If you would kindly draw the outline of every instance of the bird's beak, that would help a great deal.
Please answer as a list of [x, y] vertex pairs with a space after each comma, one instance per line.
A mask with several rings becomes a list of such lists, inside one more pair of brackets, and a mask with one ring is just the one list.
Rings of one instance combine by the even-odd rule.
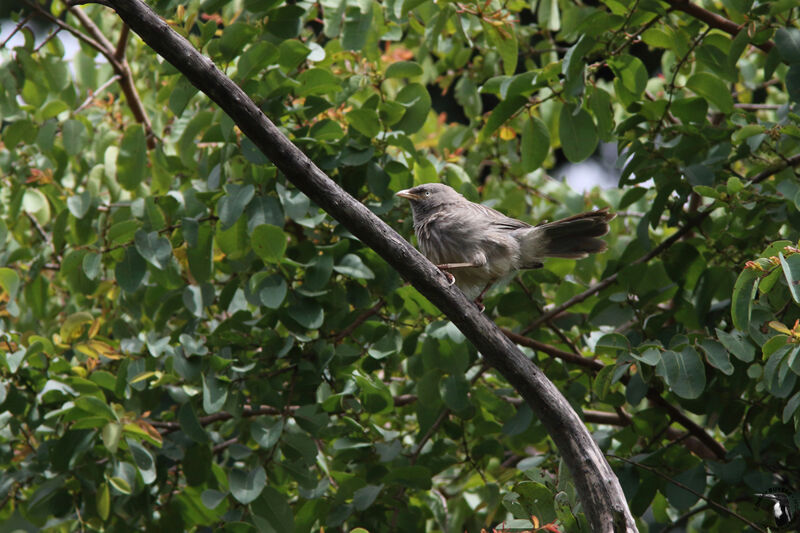
[[420, 198], [421, 197], [411, 192], [411, 189], [406, 189], [398, 192], [394, 195], [399, 197], [404, 198], [411, 200], [419, 200]]

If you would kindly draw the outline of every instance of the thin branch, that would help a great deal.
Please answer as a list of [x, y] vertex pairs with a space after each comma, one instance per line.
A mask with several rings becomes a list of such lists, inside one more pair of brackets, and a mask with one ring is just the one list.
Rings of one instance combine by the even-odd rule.
[[[689, 0], [664, 0], [675, 9], [686, 13], [694, 17], [703, 22], [711, 28], [719, 29], [733, 36], [737, 35], [743, 26], [694, 4]], [[769, 53], [775, 45], [771, 40], [761, 44], [755, 45], [763, 51]]]
[[114, 55], [118, 60], [123, 61], [125, 60], [125, 53], [127, 45], [130, 32], [129, 26], [123, 23], [122, 27], [115, 50]]
[[87, 107], [95, 100], [99, 93], [100, 93], [106, 89], [115, 82], [119, 80], [121, 75], [115, 74], [89, 95], [83, 103], [74, 111], [75, 115]]
[[385, 304], [384, 298], [380, 298], [377, 303], [357, 317], [354, 321], [341, 331], [334, 336], [332, 340], [333, 344], [338, 344], [352, 333], [356, 329], [367, 320], [379, 312]]
[[133, 74], [127, 61], [124, 57], [124, 49], [121, 53], [118, 47], [124, 47], [127, 42], [129, 31], [127, 24], [123, 25], [119, 41], [116, 47], [107, 39], [100, 28], [78, 7], [72, 7], [68, 10], [81, 24], [94, 39], [101, 44], [103, 55], [108, 58], [116, 73], [121, 76], [120, 86], [135, 120], [144, 126], [147, 140], [148, 148], [154, 149], [156, 137], [152, 129], [152, 125], [141, 100], [135, 87]]
[[30, 20], [34, 13], [29, 13], [23, 18], [18, 22], [14, 28], [7, 37], [1, 44], [0, 42], [0, 48], [4, 48], [9, 41], [13, 38], [15, 34], [19, 32]]
[[[123, 55], [122, 59], [118, 58], [116, 48], [105, 36], [97, 25], [80, 9], [76, 7], [70, 7], [69, 12], [76, 17], [90, 35], [85, 34], [51, 14], [36, 3], [29, 0], [23, 0], [29, 7], [50, 22], [69, 32], [102, 54], [108, 61], [119, 78], [120, 86], [135, 120], [144, 126], [149, 148], [154, 148], [156, 137], [153, 131], [152, 126], [133, 82], [133, 76], [129, 66]], [[122, 33], [126, 34], [127, 30], [123, 29]]]
[[800, 165], [800, 153], [780, 161], [749, 179], [751, 183], [759, 183], [770, 177], [780, 171], [786, 168]]
[[[661, 397], [659, 392], [650, 387], [646, 395], [649, 400], [663, 409], [669, 415], [671, 420], [681, 425], [702, 444], [702, 448], [693, 443], [687, 446], [699, 456], [706, 458], [712, 457], [719, 459], [724, 458], [727, 452], [723, 446], [712, 437], [700, 426], [685, 415], [677, 408]], [[501, 329], [511, 340], [518, 344], [529, 347], [565, 361], [588, 369], [593, 372], [597, 372], [605, 367], [602, 362], [561, 350], [552, 346], [518, 334], [505, 329]], [[630, 378], [627, 374], [622, 376], [621, 380], [626, 386]]]
[[61, 31], [61, 28], [55, 28], [34, 50], [34, 52], [38, 52], [51, 40]]
[[[614, 284], [619, 276], [619, 272], [616, 272], [592, 286], [586, 290], [572, 297], [562, 304], [553, 308], [539, 317], [523, 330], [523, 334], [529, 332], [537, 328], [542, 324], [562, 313], [574, 305], [583, 301], [604, 289]], [[687, 222], [686, 225], [681, 228], [650, 251], [631, 263], [630, 265], [635, 265], [644, 263], [657, 256], [674, 244], [699, 225], [710, 215], [710, 211], [705, 211]]]
[[740, 109], [751, 111], [766, 110], [776, 110], [784, 106], [783, 105], [775, 104], [768, 104], [746, 103], [735, 103], [734, 106], [735, 108]]
[[751, 527], [756, 531], [762, 533], [766, 533], [766, 531], [756, 524], [738, 513], [710, 499], [703, 494], [694, 490], [682, 483], [664, 474], [653, 467], [618, 456], [611, 454], [607, 454], [608, 457], [619, 460], [650, 472], [656, 475], [678, 487], [696, 496], [704, 501], [710, 506], [715, 509], [731, 516], [737, 519]]
[[[41, 8], [38, 4], [34, 3], [29, 0], [23, 0], [31, 9], [35, 10], [38, 14], [46, 19], [51, 23], [56, 25], [67, 31], [77, 38], [96, 50], [105, 56], [104, 51], [101, 44], [89, 36], [58, 18], [54, 16], [47, 11]], [[113, 58], [106, 57], [113, 67]]]

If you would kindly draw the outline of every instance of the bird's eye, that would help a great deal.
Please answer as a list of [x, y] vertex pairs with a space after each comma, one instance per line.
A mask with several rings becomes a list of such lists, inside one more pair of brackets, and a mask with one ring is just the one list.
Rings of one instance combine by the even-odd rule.
[[424, 195], [427, 197], [429, 197], [431, 194], [431, 192], [429, 191], [425, 191]]

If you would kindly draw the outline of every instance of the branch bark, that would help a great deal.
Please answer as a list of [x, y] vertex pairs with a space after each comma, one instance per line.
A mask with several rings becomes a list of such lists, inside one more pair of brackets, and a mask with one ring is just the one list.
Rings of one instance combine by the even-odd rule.
[[[651, 402], [667, 412], [671, 419], [684, 427], [699, 444], [694, 447], [694, 441], [689, 448], [700, 456], [706, 458], [711, 457], [721, 460], [725, 458], [727, 452], [723, 446], [719, 443], [700, 426], [661, 396], [659, 391], [653, 388], [648, 388], [646, 395]], [[594, 372], [604, 369], [605, 364], [600, 361], [564, 351], [549, 345], [524, 336], [503, 328], [501, 330], [508, 338], [516, 343], [545, 353], [553, 357], [557, 357], [565, 361], [588, 369]], [[620, 380], [627, 385], [630, 378], [627, 374], [622, 376]]]
[[571, 472], [589, 524], [595, 532], [637, 531], [618, 480], [585, 426], [560, 392], [528, 358], [459, 290], [450, 286], [439, 270], [390, 227], [342, 189], [319, 169], [310, 159], [291, 143], [236, 84], [219, 71], [211, 60], [203, 56], [144, 4], [138, 0], [105, 0], [134, 32], [155, 51], [184, 74], [190, 82], [216, 102], [292, 183], [392, 266], [443, 312], [457, 326], [482, 354], [485, 360], [500, 372], [528, 403], [550, 434]]
[[[719, 29], [734, 36], [743, 28], [743, 26], [703, 8], [693, 3], [689, 0], [664, 0], [675, 9], [686, 13], [703, 22], [712, 28]], [[771, 40], [754, 46], [765, 52], [769, 53], [775, 45]]]

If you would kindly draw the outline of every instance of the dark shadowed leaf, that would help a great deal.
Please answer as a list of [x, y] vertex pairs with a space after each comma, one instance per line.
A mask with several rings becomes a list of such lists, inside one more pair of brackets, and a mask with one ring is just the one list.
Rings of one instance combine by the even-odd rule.
[[121, 185], [126, 189], [131, 191], [136, 189], [145, 177], [147, 170], [148, 163], [147, 150], [144, 131], [141, 125], [132, 125], [125, 129], [117, 159], [117, 177]]
[[231, 470], [228, 475], [228, 480], [231, 492], [235, 499], [244, 505], [253, 502], [262, 492], [266, 484], [266, 474], [264, 470], [261, 466], [257, 466], [251, 469], [245, 470], [235, 468]]
[[682, 398], [691, 399], [699, 397], [702, 393], [706, 384], [705, 367], [699, 354], [692, 346], [686, 346], [679, 352], [668, 350], [663, 353], [660, 363], [656, 366], [656, 373], [664, 379], [672, 391]]
[[562, 108], [559, 117], [559, 136], [564, 154], [570, 162], [578, 162], [582, 161], [594, 153], [599, 141], [596, 127], [590, 114], [582, 108], [576, 110], [574, 106], [565, 104]]
[[521, 157], [523, 170], [527, 172], [531, 172], [537, 169], [545, 159], [549, 152], [550, 144], [550, 136], [547, 127], [541, 120], [531, 115], [523, 127], [521, 139]]

